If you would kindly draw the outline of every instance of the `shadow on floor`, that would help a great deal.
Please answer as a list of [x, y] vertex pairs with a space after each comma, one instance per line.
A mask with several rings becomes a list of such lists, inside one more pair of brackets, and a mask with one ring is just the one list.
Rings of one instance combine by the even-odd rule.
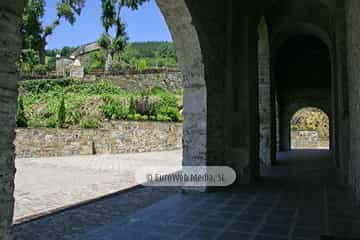
[[302, 240], [321, 239], [321, 236], [336, 236], [340, 239], [360, 239], [360, 210], [352, 205], [352, 200], [343, 188], [336, 183], [336, 172], [331, 161], [331, 151], [294, 151], [278, 155], [279, 164], [271, 169], [264, 171], [261, 181], [251, 185], [234, 187], [220, 191], [205, 193], [181, 193], [178, 189], [158, 188], [143, 188], [121, 194], [57, 214], [14, 227], [16, 239], [78, 239], [89, 240], [110, 239], [218, 239], [250, 239], [254, 240], [269, 239], [289, 239]]

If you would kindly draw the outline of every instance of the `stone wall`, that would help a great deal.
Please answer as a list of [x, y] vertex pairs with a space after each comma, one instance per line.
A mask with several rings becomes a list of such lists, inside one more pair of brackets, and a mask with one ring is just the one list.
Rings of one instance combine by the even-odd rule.
[[360, 26], [360, 1], [356, 0], [348, 0], [346, 3], [346, 13], [347, 17], [346, 21], [347, 27], [347, 58], [348, 68], [349, 86], [349, 106], [350, 138], [350, 151], [349, 174], [349, 181], [355, 194], [360, 203], [360, 150], [359, 146], [360, 142], [360, 103], [359, 98], [360, 80], [360, 34], [358, 30]]
[[178, 149], [182, 148], [182, 124], [177, 123], [144, 122], [126, 121], [104, 123], [104, 129], [17, 129], [17, 136], [15, 141], [17, 157], [32, 157], [55, 156], [81, 155], [102, 154], [113, 154], [137, 152], [164, 151]]
[[[114, 84], [124, 89], [131, 90], [139, 90], [156, 87], [160, 87], [172, 91], [184, 88], [183, 87], [183, 81], [182, 77], [181, 72], [165, 72], [161, 73], [139, 74], [111, 75], [104, 77], [109, 80]], [[90, 77], [84, 78], [87, 82], [101, 79], [102, 77], [88, 76]]]
[[0, 141], [0, 240], [11, 240], [11, 227], [13, 215], [14, 199], [13, 193], [14, 191], [14, 183], [15, 167], [14, 160], [15, 158], [13, 141], [15, 137], [15, 131], [16, 122], [15, 117], [16, 113], [18, 90], [17, 92], [19, 76], [17, 72], [16, 65], [17, 60], [20, 53], [21, 42], [20, 33], [21, 14], [25, 1], [13, 0], [2, 0], [0, 3], [0, 58], [1, 62], [0, 67]]
[[291, 148], [294, 149], [324, 149], [329, 148], [329, 140], [319, 138], [319, 135], [317, 131], [309, 131], [303, 130], [305, 131], [291, 131]]

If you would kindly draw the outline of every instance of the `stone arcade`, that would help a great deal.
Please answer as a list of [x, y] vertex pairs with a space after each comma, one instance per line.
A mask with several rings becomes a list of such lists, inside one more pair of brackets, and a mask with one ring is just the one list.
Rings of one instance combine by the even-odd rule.
[[[305, 106], [317, 107], [329, 114], [331, 123], [331, 146], [334, 165], [337, 169], [339, 181], [350, 188], [360, 202], [360, 110], [359, 106], [360, 98], [360, 0], [209, 0], [205, 1], [193, 0], [156, 0], [166, 19], [174, 40], [184, 80], [184, 106], [183, 165], [227, 165], [233, 167], [238, 174], [238, 183], [247, 184], [259, 178], [261, 166], [266, 167], [276, 162], [276, 150], [288, 150], [290, 133], [289, 120], [294, 112]], [[20, 50], [19, 25], [25, 0], [1, 0], [0, 5], [0, 157], [0, 240], [10, 240], [14, 200], [13, 196], [15, 168], [14, 163], [14, 154], [15, 122], [18, 76], [15, 65]], [[202, 191], [207, 189], [196, 189]]]

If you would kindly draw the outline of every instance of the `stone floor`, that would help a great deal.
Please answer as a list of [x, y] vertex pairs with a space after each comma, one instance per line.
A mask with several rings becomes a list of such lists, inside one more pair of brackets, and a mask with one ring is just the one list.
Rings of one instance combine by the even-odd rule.
[[283, 239], [302, 240], [321, 239], [321, 236], [335, 236], [339, 238], [323, 238], [327, 239], [360, 239], [360, 215], [359, 209], [352, 205], [352, 200], [345, 190], [336, 184], [336, 174], [330, 161], [331, 155], [326, 151], [300, 151], [279, 154], [279, 164], [270, 171], [264, 171], [262, 180], [255, 184], [206, 193], [181, 193], [175, 189], [143, 188], [121, 194], [57, 214], [15, 227], [16, 239], [76, 239], [81, 240], [134, 239], [224, 239], [279, 240]]
[[182, 153], [179, 149], [178, 151], [163, 152], [141, 153], [123, 154], [115, 155], [59, 157], [16, 159], [16, 164], [17, 170], [15, 182], [16, 186], [15, 191], [15, 213], [14, 222], [17, 223], [39, 216], [92, 199], [94, 199], [132, 187], [138, 184], [135, 178], [135, 171], [141, 167], [149, 166], [153, 167], [158, 166], [165, 166], [174, 171], [181, 169], [181, 157]]

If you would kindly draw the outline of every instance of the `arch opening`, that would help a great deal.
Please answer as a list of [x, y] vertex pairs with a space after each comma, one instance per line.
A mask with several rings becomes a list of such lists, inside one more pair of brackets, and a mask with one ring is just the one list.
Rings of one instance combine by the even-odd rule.
[[330, 119], [328, 115], [322, 110], [318, 108], [314, 107], [305, 107], [295, 112], [292, 116], [290, 121], [291, 135], [291, 150], [308, 149], [321, 149], [330, 150]]
[[[157, 3], [165, 18], [172, 35], [175, 46], [180, 67], [183, 76], [184, 98], [183, 106], [184, 108], [183, 140], [183, 165], [206, 165], [207, 153], [206, 145], [207, 141], [207, 98], [202, 55], [196, 29], [192, 23], [192, 18], [185, 1], [172, 1], [158, 0]], [[1, 38], [0, 48], [3, 49], [3, 56], [9, 56], [4, 61], [3, 66], [0, 70], [2, 77], [0, 80], [0, 86], [4, 91], [0, 92], [0, 97], [5, 99], [3, 109], [4, 119], [8, 119], [8, 125], [2, 127], [7, 129], [0, 139], [3, 144], [4, 151], [0, 155], [3, 160], [0, 165], [3, 166], [0, 170], [0, 182], [3, 183], [0, 192], [0, 201], [5, 204], [0, 206], [0, 212], [5, 213], [0, 215], [0, 236], [10, 237], [12, 220], [13, 219], [14, 197], [15, 149], [13, 143], [15, 135], [15, 123], [17, 91], [19, 77], [16, 73], [15, 66], [15, 62], [19, 54], [20, 45], [19, 27], [21, 20], [21, 15], [24, 4], [17, 1], [11, 5], [9, 1], [4, 1], [1, 6], [6, 5], [5, 8], [0, 9], [1, 20], [0, 24], [4, 28], [0, 28]]]
[[324, 110], [330, 117], [332, 109], [332, 97], [331, 84], [332, 78], [330, 50], [327, 45], [320, 39], [312, 35], [307, 35], [301, 34], [292, 37], [285, 41], [278, 49], [274, 58], [274, 62], [273, 69], [279, 106], [280, 138], [280, 151], [287, 151], [291, 150], [291, 128], [290, 124], [292, 116], [298, 109], [310, 106], [317, 107]]

